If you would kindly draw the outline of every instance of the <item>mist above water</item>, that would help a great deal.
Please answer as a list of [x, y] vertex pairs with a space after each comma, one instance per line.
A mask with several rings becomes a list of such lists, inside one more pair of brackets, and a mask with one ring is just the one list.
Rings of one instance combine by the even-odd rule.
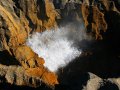
[[47, 30], [43, 32], [39, 33], [37, 32], [31, 35], [28, 39], [26, 43], [27, 45], [31, 47], [34, 52], [38, 54], [38, 56], [44, 58], [45, 62], [44, 66], [49, 69], [49, 70], [53, 72], [57, 72], [58, 69], [64, 67], [73, 60], [77, 57], [81, 56], [82, 50], [79, 46], [80, 42], [81, 41], [85, 39], [89, 39], [88, 38], [85, 32], [84, 27], [81, 23], [81, 25], [75, 25], [75, 26], [71, 24], [69, 25], [68, 25], [64, 27], [59, 28], [56, 30]]

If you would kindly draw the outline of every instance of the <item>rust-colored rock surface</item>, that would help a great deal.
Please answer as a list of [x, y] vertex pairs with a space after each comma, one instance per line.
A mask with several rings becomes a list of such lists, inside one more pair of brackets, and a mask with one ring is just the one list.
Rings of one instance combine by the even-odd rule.
[[[103, 32], [104, 34], [107, 30], [108, 26], [108, 22], [106, 22], [106, 13], [110, 12], [111, 11], [115, 12], [119, 14], [120, 14], [119, 9], [117, 5], [119, 5], [117, 0], [116, 1], [112, 0], [75, 0], [77, 1], [73, 4], [70, 4], [70, 3], [66, 1], [62, 1], [62, 3], [57, 5], [59, 5], [60, 5], [61, 16], [63, 20], [67, 20], [62, 22], [62, 23], [66, 22], [70, 23], [71, 22], [77, 21], [78, 22], [81, 20], [79, 19], [83, 19], [85, 27], [87, 32], [97, 40], [99, 40], [103, 39]], [[56, 6], [57, 10], [59, 8]]]
[[91, 6], [91, 7], [87, 5], [84, 5], [83, 3], [82, 8], [82, 13], [86, 28], [88, 28], [86, 29], [92, 33], [94, 33], [96, 39], [102, 39], [102, 37], [100, 31], [101, 30], [103, 30], [105, 32], [107, 29], [107, 24], [104, 18], [104, 14], [99, 10], [97, 6]]
[[[58, 15], [54, 8], [54, 7], [53, 3], [48, 0], [43, 1], [41, 0], [1, 0], [0, 3], [0, 51], [1, 53], [5, 51], [9, 53], [6, 54], [11, 57], [15, 57], [14, 62], [19, 62], [20, 68], [20, 70], [24, 70], [21, 72], [26, 75], [25, 73], [27, 73], [28, 76], [32, 77], [41, 78], [39, 79], [43, 81], [42, 82], [47, 84], [48, 85], [53, 86], [56, 84], [58, 84], [57, 77], [54, 73], [49, 71], [43, 66], [44, 62], [43, 58], [38, 57], [38, 55], [33, 52], [31, 48], [25, 45], [26, 40], [30, 34], [31, 33], [36, 31], [40, 32], [46, 30], [46, 29], [55, 28], [57, 27], [57, 24], [55, 20], [56, 16]], [[6, 78], [7, 82], [12, 84], [15, 83], [18, 85], [26, 85], [21, 81], [20, 83], [19, 81], [15, 82], [13, 78], [13, 80], [10, 79], [15, 77], [13, 76], [9, 77], [8, 75]], [[14, 70], [16, 70], [16, 68], [14, 68], [12, 74], [15, 74], [16, 72]], [[36, 86], [34, 82], [33, 81], [32, 86]], [[6, 67], [7, 69], [7, 66], [2, 66], [1, 64], [1, 68], [4, 67], [2, 68]], [[16, 80], [19, 80], [20, 76], [18, 75], [19, 78], [16, 78]], [[6, 57], [8, 60], [9, 63], [9, 58]], [[0, 60], [3, 60], [1, 55], [1, 59]], [[8, 71], [10, 71], [9, 69]], [[26, 78], [25, 80], [27, 80]], [[18, 61], [15, 61], [16, 60]]]
[[56, 75], [51, 72], [50, 72], [46, 70], [44, 69], [46, 68], [41, 67], [43, 68], [31, 68], [25, 69], [24, 67], [20, 66], [14, 66], [16, 65], [12, 66], [14, 65], [9, 66], [3, 65], [0, 64], [0, 77], [3, 77], [1, 81], [0, 79], [1, 84], [3, 81], [4, 83], [7, 82], [11, 84], [19, 85], [20, 86], [25, 85], [35, 87], [40, 86], [43, 82], [47, 85], [52, 87], [56, 84], [58, 84], [58, 82], [56, 78], [55, 80], [56, 76]]
[[27, 74], [31, 76], [40, 77], [43, 82], [47, 85], [50, 86], [54, 86], [55, 84], [59, 84], [56, 78], [57, 76], [57, 75], [47, 70], [43, 67], [39, 67], [37, 68], [30, 68], [26, 70]]
[[22, 16], [24, 14], [29, 22], [29, 26], [31, 27], [32, 31], [42, 31], [50, 28], [54, 28], [57, 27], [57, 23], [56, 23], [55, 19], [58, 14], [57, 13], [54, 9], [54, 7], [53, 3], [48, 0], [43, 1], [41, 0], [35, 0], [37, 1], [31, 0], [30, 1], [24, 0], [14, 0], [16, 5], [19, 4], [19, 7], [16, 7], [20, 10], [19, 15]]
[[24, 68], [33, 68], [41, 66], [44, 64], [44, 60], [43, 59], [38, 57], [38, 55], [33, 52], [30, 47], [26, 46], [21, 46], [17, 47], [14, 51], [14, 54], [16, 58], [21, 64]]
[[[57, 74], [54, 73], [54, 72], [51, 72], [48, 69], [44, 67], [45, 60], [42, 57], [38, 57], [38, 55], [29, 47], [26, 44], [26, 41], [28, 37], [35, 32], [41, 32], [45, 30], [56, 29], [61, 24], [61, 22], [64, 22], [63, 24], [66, 24], [66, 22], [70, 22], [71, 23], [76, 22], [78, 23], [81, 22], [82, 18], [84, 22], [84, 25], [86, 29], [86, 32], [95, 38], [97, 41], [98, 39], [105, 39], [103, 38], [103, 33], [107, 32], [110, 29], [111, 31], [116, 30], [116, 28], [119, 26], [119, 21], [117, 21], [117, 18], [119, 20], [120, 19], [120, 1], [119, 0], [76, 0], [77, 1], [76, 8], [69, 10], [65, 4], [67, 3], [67, 0], [62, 0], [59, 8], [58, 7], [56, 8], [54, 6], [57, 6], [56, 3], [53, 3], [58, 0], [0, 0], [0, 83], [4, 82], [11, 83], [10, 84], [15, 84], [20, 86], [25, 85], [25, 86], [37, 87], [41, 85], [41, 83], [47, 84], [48, 86], [55, 86], [56, 84], [59, 84]], [[87, 90], [90, 90], [90, 88], [93, 88], [94, 90], [98, 89], [98, 86], [100, 88], [100, 84], [102, 82], [104, 83], [104, 80], [102, 80], [103, 79], [95, 75], [91, 75], [95, 77], [88, 81], [88, 84], [86, 80], [86, 88], [88, 88]], [[64, 72], [62, 72], [62, 76], [60, 76], [61, 78], [62, 76], [66, 76], [65, 81], [66, 79], [70, 78], [69, 80], [71, 81], [72, 76], [68, 75], [69, 71], [70, 73], [74, 74], [75, 70], [73, 69], [73, 72], [69, 69], [66, 70], [65, 75], [63, 75], [64, 74]], [[111, 39], [111, 36], [108, 35], [109, 38], [111, 42], [116, 40], [116, 42], [118, 42], [119, 38], [118, 36], [116, 36], [118, 34], [119, 35], [118, 31], [115, 31], [114, 34], [110, 34], [114, 36], [116, 36], [114, 40]], [[92, 66], [93, 68], [91, 69], [91, 66], [89, 65], [88, 66], [90, 66], [90, 71], [92, 71], [93, 70], [93, 72], [96, 71], [98, 72], [101, 69], [99, 68], [99, 70], [98, 69], [96, 69], [96, 67], [98, 68], [96, 64]], [[108, 79], [107, 81], [109, 81], [112, 80], [120, 86], [120, 82], [119, 78], [115, 78], [114, 80], [113, 78]], [[85, 66], [84, 64], [89, 63], [87, 62], [83, 64], [76, 66], [77, 64], [75, 65], [77, 68], [76, 70], [79, 70], [79, 68], [78, 67], [81, 66], [82, 68], [80, 68], [82, 70], [86, 69], [86, 67], [82, 67]], [[95, 58], [99, 58], [100, 57], [100, 60], [102, 56], [105, 56], [106, 55], [106, 53], [100, 52], [98, 55], [99, 57], [96, 56]], [[107, 45], [103, 47], [106, 51], [113, 46], [109, 47], [110, 45], [114, 43], [110, 43], [108, 46]], [[100, 64], [101, 63], [101, 60], [98, 62], [99, 63], [98, 65], [108, 65], [108, 61], [107, 61], [104, 64]], [[116, 55], [111, 58], [106, 58], [111, 60], [110, 66], [113, 65], [111, 63], [113, 63], [111, 59], [115, 57], [116, 60]], [[105, 66], [102, 67], [100, 72], [104, 71], [104, 68]], [[114, 25], [114, 23], [115, 21], [113, 19], [115, 19], [117, 23], [117, 25]], [[110, 51], [110, 55], [109, 55], [111, 57], [111, 56], [114, 52]], [[115, 50], [119, 50], [118, 47], [114, 46], [116, 49]], [[88, 55], [86, 53], [85, 58], [86, 56], [89, 56], [89, 52]], [[118, 68], [115, 67], [115, 69], [117, 71]], [[106, 49], [104, 47], [109, 47], [109, 48]], [[94, 55], [93, 51], [92, 54], [90, 53], [92, 57], [92, 54]], [[119, 63], [118, 62], [116, 66], [120, 66], [118, 65]], [[106, 72], [106, 70], [109, 70], [105, 68], [105, 72]], [[59, 21], [57, 17], [59, 16]], [[88, 74], [88, 77], [91, 73]], [[97, 87], [94, 87], [95, 84]], [[97, 48], [99, 52], [98, 46]], [[95, 55], [96, 55], [96, 52], [95, 52]], [[120, 53], [119, 54], [117, 53], [120, 56]], [[90, 60], [92, 61], [90, 57]], [[15, 63], [12, 63], [12, 62], [15, 62]], [[110, 71], [113, 71], [109, 69]], [[85, 70], [85, 73], [87, 70]], [[75, 79], [76, 79], [76, 76], [75, 76]], [[109, 51], [107, 53], [109, 53]], [[113, 53], [111, 54], [111, 52]], [[100, 54], [101, 56], [99, 56]], [[119, 58], [118, 56], [117, 58]], [[104, 58], [102, 60], [104, 60]], [[11, 60], [13, 61], [11, 62]], [[81, 73], [80, 71], [79, 73]], [[77, 74], [80, 75], [78, 73]], [[62, 80], [63, 82], [64, 80]], [[74, 80], [72, 82], [74, 82]], [[87, 61], [87, 60], [84, 60]], [[76, 83], [76, 80], [75, 83]], [[112, 49], [113, 50], [113, 48]], [[88, 70], [89, 71], [89, 69]]]
[[93, 33], [94, 36], [95, 34], [95, 38], [98, 39], [102, 39], [102, 33], [101, 35], [102, 30], [104, 32], [106, 32], [107, 28], [107, 22], [106, 22], [104, 14], [107, 12], [111, 11], [115, 11], [115, 12], [119, 13], [119, 12], [116, 7], [114, 3], [114, 1], [104, 0], [100, 0], [96, 3], [91, 1], [91, 3], [89, 0], [85, 0], [90, 4], [87, 4], [86, 2], [82, 4], [82, 13], [85, 24], [86, 27], [89, 32]]

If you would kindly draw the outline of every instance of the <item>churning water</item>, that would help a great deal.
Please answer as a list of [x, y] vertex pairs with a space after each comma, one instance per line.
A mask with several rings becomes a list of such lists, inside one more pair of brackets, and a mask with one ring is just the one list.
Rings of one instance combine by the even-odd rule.
[[60, 28], [56, 30], [47, 30], [41, 33], [35, 32], [37, 33], [32, 34], [28, 39], [26, 44], [31, 47], [33, 51], [39, 55], [39, 57], [40, 57], [44, 58], [45, 62], [44, 66], [50, 70], [50, 71], [57, 72], [58, 69], [66, 66], [66, 65], [77, 57], [81, 55], [82, 51], [78, 45], [79, 45], [78, 42], [80, 42], [82, 40], [87, 38], [87, 37], [83, 29], [84, 29], [83, 26], [80, 26], [76, 28], [76, 27], [74, 28], [70, 25], [63, 28]]

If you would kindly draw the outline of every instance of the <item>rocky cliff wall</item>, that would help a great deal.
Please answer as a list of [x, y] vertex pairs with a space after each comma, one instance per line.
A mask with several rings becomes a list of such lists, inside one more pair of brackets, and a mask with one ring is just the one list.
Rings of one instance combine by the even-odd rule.
[[[78, 22], [82, 19], [84, 20], [84, 24], [86, 28], [86, 32], [92, 36], [96, 39], [104, 39], [104, 32], [108, 32], [108, 26], [113, 25], [113, 21], [107, 16], [113, 15], [113, 11], [115, 14], [115, 16], [110, 16], [114, 18], [120, 15], [119, 10], [119, 5], [120, 5], [117, 0], [115, 1], [111, 0], [97, 0], [100, 2], [95, 3], [91, 1], [87, 0], [85, 2], [81, 0], [81, 1], [82, 2], [77, 4], [77, 8], [73, 11], [72, 9], [72, 15], [70, 11], [70, 16], [67, 12], [66, 8], [62, 7], [59, 12], [59, 10], [55, 10], [52, 0], [1, 0], [0, 3], [0, 63], [3, 64], [3, 60], [5, 65], [0, 65], [0, 76], [3, 77], [5, 76], [5, 81], [12, 84], [23, 85], [36, 86], [36, 81], [41, 81], [46, 84], [50, 86], [55, 86], [53, 85], [58, 84], [57, 75], [54, 73], [49, 71], [43, 66], [44, 62], [44, 60], [43, 59], [38, 57], [38, 55], [33, 52], [32, 49], [25, 45], [26, 40], [30, 34], [34, 33], [35, 32], [41, 32], [45, 30], [49, 30], [51, 28], [57, 28], [61, 21], [62, 22], [66, 22], [65, 19], [71, 19], [71, 23], [74, 20]], [[11, 60], [12, 58], [12, 62], [17, 62], [17, 63], [13, 64], [16, 66], [11, 66]], [[19, 68], [23, 76], [19, 76], [19, 71], [18, 73]], [[61, 16], [60, 20], [55, 19], [59, 16], [60, 18]], [[65, 5], [66, 1], [62, 3]], [[31, 79], [30, 78], [32, 78], [32, 84], [29, 83], [31, 83]], [[9, 77], [9, 74], [13, 76]], [[29, 78], [25, 78], [23, 77], [29, 77]], [[88, 86], [89, 88], [89, 84], [88, 82]], [[18, 81], [20, 80], [21, 82]]]
[[[39, 0], [29, 0], [31, 1], [25, 0], [1, 0], [0, 3], [0, 52], [3, 53], [4, 51], [8, 54], [2, 55], [0, 57], [0, 62], [2, 62], [2, 60], [7, 60], [3, 62], [8, 62], [8, 63], [12, 62], [8, 60], [11, 59], [8, 57], [7, 59], [7, 55], [8, 56], [16, 58], [12, 61], [15, 62], [19, 62], [20, 67], [25, 69], [25, 72], [23, 73], [27, 72], [30, 77], [34, 76], [40, 78], [40, 79], [43, 78], [42, 81], [47, 84], [51, 86], [53, 86], [58, 83], [57, 78], [57, 77], [54, 73], [50, 72], [43, 66], [44, 62], [44, 60], [43, 59], [38, 57], [38, 55], [33, 52], [29, 47], [25, 45], [26, 40], [30, 34], [31, 33], [36, 31], [40, 32], [50, 28], [56, 28], [57, 24], [55, 20], [57, 13], [54, 8], [53, 4], [48, 0], [43, 1]], [[12, 84], [14, 83], [20, 85], [24, 84], [25, 83], [20, 83], [16, 81], [9, 79], [14, 77], [15, 76], [8, 78], [6, 78], [6, 81]], [[15, 74], [15, 72], [12, 72], [12, 74]], [[2, 58], [6, 57], [5, 59]], [[1, 70], [0, 72], [2, 72]], [[4, 75], [6, 75], [5, 73]], [[16, 79], [18, 79], [17, 77]]]

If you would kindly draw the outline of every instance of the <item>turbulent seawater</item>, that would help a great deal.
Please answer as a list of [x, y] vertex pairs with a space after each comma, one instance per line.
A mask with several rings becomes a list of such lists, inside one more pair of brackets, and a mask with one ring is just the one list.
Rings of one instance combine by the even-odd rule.
[[83, 29], [84, 29], [83, 26], [77, 27], [78, 28], [74, 27], [76, 28], [71, 27], [71, 25], [68, 26], [64, 27], [65, 28], [60, 28], [56, 30], [47, 30], [41, 33], [35, 32], [37, 33], [32, 34], [28, 39], [26, 43], [26, 44], [32, 48], [34, 52], [38, 54], [40, 58], [41, 57], [44, 58], [45, 62], [44, 66], [50, 70], [50, 71], [57, 72], [58, 69], [66, 66], [66, 65], [77, 57], [81, 55], [82, 51], [82, 50], [78, 45], [80, 44], [76, 44], [82, 40], [87, 38], [87, 37]]

